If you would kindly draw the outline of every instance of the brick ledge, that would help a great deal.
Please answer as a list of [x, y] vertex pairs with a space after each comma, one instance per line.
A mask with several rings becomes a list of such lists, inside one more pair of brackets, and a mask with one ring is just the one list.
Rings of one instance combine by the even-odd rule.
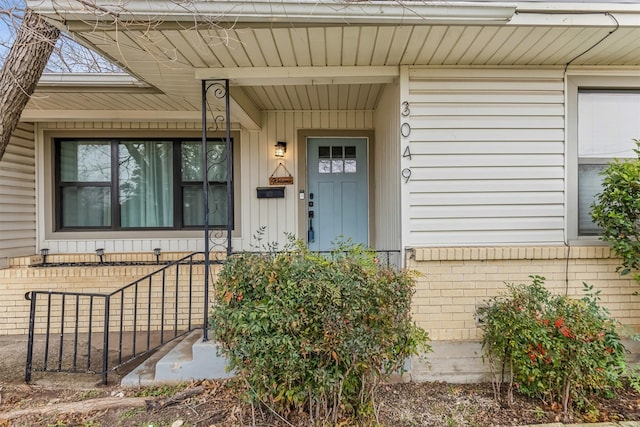
[[412, 249], [416, 261], [448, 261], [493, 260], [524, 260], [579, 259], [603, 259], [616, 258], [609, 247], [605, 246], [537, 246], [533, 247], [441, 247], [435, 248], [425, 247]]

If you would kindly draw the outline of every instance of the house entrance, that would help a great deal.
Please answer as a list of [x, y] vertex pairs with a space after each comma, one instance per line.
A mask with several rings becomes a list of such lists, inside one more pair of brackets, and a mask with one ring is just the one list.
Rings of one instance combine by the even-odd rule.
[[307, 221], [309, 248], [315, 251], [330, 250], [335, 239], [341, 236], [346, 239], [350, 238], [353, 242], [368, 245], [368, 205], [367, 138], [307, 138], [308, 190]]

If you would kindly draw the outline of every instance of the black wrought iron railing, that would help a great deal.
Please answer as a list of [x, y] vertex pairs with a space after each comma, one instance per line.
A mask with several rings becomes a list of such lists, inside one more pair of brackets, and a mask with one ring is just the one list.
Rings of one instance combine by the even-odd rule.
[[[52, 372], [88, 373], [101, 375], [103, 384], [107, 383], [108, 373], [156, 350], [161, 346], [195, 329], [204, 328], [206, 340], [208, 306], [205, 275], [205, 253], [198, 252], [172, 262], [151, 273], [140, 278], [110, 293], [92, 292], [32, 291], [25, 294], [25, 298], [30, 301], [30, 313], [25, 381], [30, 383], [33, 371]], [[374, 250], [381, 266], [400, 267], [400, 250]], [[222, 259], [209, 259], [210, 264], [222, 264]]]
[[37, 291], [28, 292], [25, 297], [30, 303], [30, 316], [25, 381], [30, 382], [33, 371], [45, 371], [100, 374], [105, 385], [109, 372], [133, 360], [148, 354], [168, 342], [194, 329], [206, 327], [206, 307], [204, 283], [204, 252], [192, 254], [164, 266], [151, 274], [146, 275], [111, 293], [89, 292]]
[[[372, 249], [371, 251], [374, 253], [379, 265], [381, 266], [385, 266], [388, 268], [398, 268], [402, 265], [401, 254], [401, 250], [388, 250]], [[320, 251], [317, 253], [324, 254], [335, 254], [335, 251]], [[344, 254], [348, 253], [345, 250]]]
[[[369, 251], [374, 253], [379, 265], [390, 268], [398, 268], [402, 267], [401, 250], [388, 250], [372, 249]], [[341, 254], [346, 255], [349, 251], [324, 250], [326, 251], [315, 251], [312, 253], [330, 256], [331, 255]], [[241, 253], [266, 254], [270, 254], [283, 253], [287, 251], [279, 251], [246, 251]]]

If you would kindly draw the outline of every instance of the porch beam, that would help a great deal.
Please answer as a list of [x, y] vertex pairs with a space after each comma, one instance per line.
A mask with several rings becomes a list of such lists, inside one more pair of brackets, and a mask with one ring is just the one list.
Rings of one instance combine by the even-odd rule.
[[230, 86], [230, 111], [233, 117], [245, 128], [249, 130], [260, 130], [262, 126], [262, 114], [258, 107], [253, 103], [242, 89], [238, 87]]
[[233, 86], [310, 85], [355, 84], [369, 84], [392, 83], [399, 77], [399, 66], [325, 66], [323, 67], [245, 67], [223, 68], [195, 68], [195, 79], [228, 78]]

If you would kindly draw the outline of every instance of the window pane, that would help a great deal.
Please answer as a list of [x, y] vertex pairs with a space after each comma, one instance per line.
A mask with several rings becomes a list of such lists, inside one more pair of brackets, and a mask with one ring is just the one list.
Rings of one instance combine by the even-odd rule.
[[597, 235], [601, 231], [592, 223], [590, 215], [590, 207], [594, 200], [596, 194], [601, 191], [601, 177], [599, 173], [606, 168], [606, 163], [614, 158], [636, 157], [634, 152], [635, 144], [633, 140], [640, 135], [640, 93], [629, 91], [579, 91], [578, 97], [578, 235]]
[[[182, 157], [182, 181], [187, 182], [202, 181], [202, 146], [201, 142], [191, 141], [184, 141], [181, 149]], [[208, 180], [221, 182], [227, 180], [227, 160], [225, 143], [221, 141], [209, 141], [207, 149], [208, 153]]]
[[60, 154], [61, 182], [109, 182], [111, 179], [111, 147], [109, 142], [88, 142], [62, 141], [60, 144]]
[[345, 149], [345, 158], [350, 159], [355, 159], [356, 157], [356, 147], [354, 146], [346, 146]]
[[319, 146], [318, 148], [318, 152], [319, 158], [324, 159], [330, 158], [330, 147], [326, 146]]
[[345, 173], [356, 173], [357, 171], [357, 166], [356, 161], [354, 158], [353, 160], [349, 159], [347, 160], [345, 160]]
[[344, 161], [342, 160], [332, 160], [332, 173], [343, 173], [344, 165]]
[[578, 116], [579, 120], [579, 158], [622, 158], [626, 157], [635, 158], [633, 139], [640, 137], [640, 93], [628, 92], [579, 92]]
[[590, 208], [595, 199], [596, 194], [600, 193], [602, 189], [602, 176], [599, 174], [607, 167], [604, 164], [592, 165], [583, 164], [578, 167], [579, 178], [578, 179], [578, 226], [580, 235], [595, 235], [599, 234], [599, 229], [592, 221], [590, 213]]
[[318, 171], [320, 174], [329, 173], [331, 172], [331, 160], [321, 159], [320, 158], [318, 165]]
[[62, 227], [107, 227], [111, 226], [111, 192], [109, 187], [64, 187], [62, 190]]
[[119, 189], [121, 224], [122, 228], [141, 227], [173, 227], [173, 182], [172, 159], [172, 143], [163, 141], [150, 141], [148, 142], [124, 142], [119, 145]]
[[[201, 187], [193, 186], [188, 186], [183, 188], [183, 218], [184, 226], [204, 226], [204, 210], [203, 191]], [[227, 210], [227, 199], [226, 184], [210, 184], [209, 189], [209, 226], [226, 226]]]
[[337, 159], [343, 157], [343, 147], [341, 146], [333, 146], [332, 148], [331, 146], [332, 158], [333, 158]]

